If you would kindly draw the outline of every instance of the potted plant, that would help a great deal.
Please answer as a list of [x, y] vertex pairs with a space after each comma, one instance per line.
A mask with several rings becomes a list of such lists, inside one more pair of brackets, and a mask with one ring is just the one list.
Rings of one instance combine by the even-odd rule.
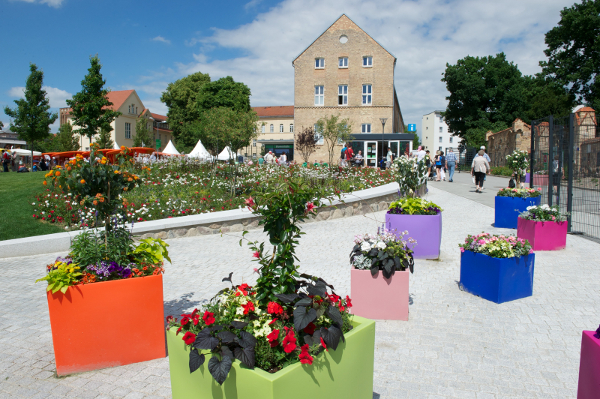
[[461, 253], [460, 285], [463, 290], [493, 302], [500, 303], [531, 296], [533, 288], [534, 265], [535, 255], [529, 243], [525, 240], [514, 236], [494, 235], [487, 233], [483, 233], [467, 237], [464, 244], [459, 244]]
[[[302, 234], [299, 223], [315, 213], [315, 208], [321, 205], [322, 191], [289, 179], [278, 183], [277, 187], [254, 198], [249, 198], [246, 203], [255, 214], [262, 216], [261, 222], [274, 250], [266, 252], [265, 243], [249, 242], [253, 256], [260, 266], [256, 271], [259, 275], [253, 287], [247, 284], [234, 285], [221, 291], [203, 308], [181, 316], [181, 320], [171, 317], [167, 318], [169, 327], [167, 334], [172, 393], [174, 398], [234, 397], [239, 398], [294, 398], [331, 396], [361, 398], [372, 398], [374, 354], [374, 322], [348, 313], [352, 304], [350, 298], [338, 296], [331, 285], [317, 277], [299, 273], [295, 249]], [[232, 273], [222, 280], [231, 283]]]
[[408, 247], [408, 243], [402, 239], [406, 232], [397, 237], [394, 233], [385, 230], [377, 235], [359, 235], [355, 237], [353, 249], [350, 255], [351, 271], [351, 292], [353, 300], [352, 314], [372, 319], [397, 320], [408, 320], [409, 312], [409, 271], [414, 273], [414, 262], [411, 249]]
[[600, 327], [595, 331], [583, 331], [581, 349], [577, 399], [593, 399], [597, 398], [600, 391]]
[[516, 229], [518, 222], [518, 216], [530, 206], [539, 205], [541, 198], [541, 189], [517, 188], [504, 188], [499, 190], [495, 197], [495, 222], [494, 226], [500, 228], [511, 228]]
[[516, 180], [516, 186], [520, 188], [521, 183], [525, 183], [527, 169], [529, 166], [529, 156], [528, 152], [519, 150], [514, 150], [512, 154], [508, 154], [506, 157], [506, 166], [511, 169]]
[[546, 204], [539, 206], [531, 206], [527, 207], [526, 211], [520, 214], [518, 220], [517, 237], [528, 240], [531, 244], [534, 251], [543, 250], [559, 250], [565, 248], [568, 228], [567, 214], [561, 213], [558, 206], [551, 207]]
[[[73, 200], [86, 204], [95, 209], [100, 220], [97, 224], [104, 222], [104, 229], [85, 230], [74, 238], [69, 255], [47, 266], [47, 275], [39, 280], [48, 281], [47, 296], [57, 374], [63, 375], [144, 361], [165, 356], [164, 336], [162, 275], [164, 258], [169, 260], [167, 246], [162, 240], [146, 239], [135, 246], [130, 232], [118, 221], [123, 219], [121, 193], [135, 187], [139, 178], [127, 170], [131, 160], [126, 156], [120, 157], [118, 163], [112, 164], [104, 157], [98, 154], [93, 146], [88, 163], [80, 156], [61, 167], [57, 167], [45, 175], [56, 189], [69, 191]], [[127, 339], [123, 339], [123, 329], [129, 332]]]
[[425, 195], [426, 191], [427, 175], [428, 171], [424, 160], [418, 162], [416, 158], [408, 158], [400, 155], [392, 164], [397, 169], [397, 181], [399, 185], [399, 196], [405, 196], [412, 197]]
[[413, 256], [417, 259], [438, 259], [440, 256], [440, 251], [442, 231], [442, 209], [437, 205], [432, 202], [420, 198], [412, 197], [405, 197], [390, 204], [389, 209], [386, 215], [386, 229], [392, 232], [398, 232], [407, 231], [413, 241], [409, 244], [414, 252]]

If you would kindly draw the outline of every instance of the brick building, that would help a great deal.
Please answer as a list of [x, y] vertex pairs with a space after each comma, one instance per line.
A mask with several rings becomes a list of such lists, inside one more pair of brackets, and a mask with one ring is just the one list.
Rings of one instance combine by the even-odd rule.
[[517, 150], [530, 152], [531, 142], [531, 126], [527, 124], [519, 118], [516, 118], [511, 127], [494, 133], [490, 131], [486, 132], [487, 152], [491, 160], [490, 167], [496, 167], [506, 166], [506, 156]]
[[[345, 15], [342, 15], [292, 62], [294, 69], [294, 124], [297, 129], [313, 127], [319, 119], [337, 115], [342, 119], [349, 119], [354, 137], [353, 146], [355, 150], [362, 150], [370, 166], [390, 146], [397, 155], [404, 152], [405, 148], [412, 140], [413, 135], [397, 134], [404, 133], [404, 123], [394, 85], [395, 57]], [[326, 144], [322, 137], [317, 146], [317, 151], [311, 156], [311, 160], [328, 159], [328, 153]], [[382, 136], [382, 123], [380, 118], [388, 118], [385, 125], [386, 135]], [[335, 151], [339, 153], [340, 145]]]
[[252, 107], [259, 117], [258, 128], [259, 136], [248, 146], [237, 151], [246, 157], [255, 158], [260, 157], [262, 149], [266, 152], [271, 151], [278, 156], [285, 152], [289, 161], [294, 160], [294, 106], [280, 106]]

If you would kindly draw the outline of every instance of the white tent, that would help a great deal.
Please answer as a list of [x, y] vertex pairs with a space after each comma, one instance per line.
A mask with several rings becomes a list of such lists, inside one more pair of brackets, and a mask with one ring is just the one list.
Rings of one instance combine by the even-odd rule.
[[[11, 149], [13, 150], [9, 150], [13, 155], [26, 156], [31, 156], [31, 152], [30, 150], [18, 149]], [[37, 151], [33, 151], [33, 155], [36, 156], [40, 156], [43, 154], [42, 153]]]
[[165, 154], [176, 155], [180, 155], [180, 154], [170, 140], [165, 149], [161, 152]]
[[237, 156], [237, 154], [233, 153], [232, 153], [229, 146], [227, 146], [217, 157], [218, 160], [227, 161], [231, 159], [235, 159]]
[[208, 159], [212, 158], [212, 157], [208, 151], [207, 151], [203, 145], [200, 140], [199, 140], [195, 147], [194, 148], [188, 155], [188, 157], [199, 158], [204, 159]]
[[119, 150], [120, 148], [120, 146], [116, 143], [118, 142], [114, 141], [113, 148], [114, 149], [115, 149]]

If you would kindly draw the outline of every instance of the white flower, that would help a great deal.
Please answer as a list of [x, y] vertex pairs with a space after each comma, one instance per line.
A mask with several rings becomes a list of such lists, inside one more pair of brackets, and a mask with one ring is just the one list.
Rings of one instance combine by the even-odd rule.
[[361, 245], [361, 251], [370, 251], [371, 248], [370, 244], [366, 241], [364, 241]]
[[242, 307], [238, 307], [236, 310], [236, 314], [239, 315], [243, 315], [244, 309]]
[[376, 245], [378, 249], [384, 250], [386, 248], [386, 244], [382, 241], [379, 241]]

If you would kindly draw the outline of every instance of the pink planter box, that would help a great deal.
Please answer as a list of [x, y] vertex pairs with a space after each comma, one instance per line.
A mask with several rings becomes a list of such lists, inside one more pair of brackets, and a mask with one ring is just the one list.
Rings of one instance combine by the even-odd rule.
[[600, 397], [600, 340], [594, 337], [595, 331], [583, 331], [581, 348], [580, 365], [578, 387], [577, 399], [596, 399]]
[[534, 186], [547, 186], [548, 184], [548, 175], [533, 174], [533, 182]]
[[389, 279], [385, 279], [380, 271], [373, 277], [370, 270], [360, 270], [352, 268], [351, 271], [351, 295], [353, 307], [351, 309], [353, 314], [370, 319], [391, 320], [408, 320], [409, 310], [409, 271], [396, 271], [394, 275]]
[[517, 233], [517, 237], [528, 240], [532, 246], [534, 251], [559, 250], [566, 248], [566, 242], [568, 225], [568, 221], [558, 222], [554, 222], [550, 221], [546, 222], [535, 221], [519, 218], [518, 217]]

